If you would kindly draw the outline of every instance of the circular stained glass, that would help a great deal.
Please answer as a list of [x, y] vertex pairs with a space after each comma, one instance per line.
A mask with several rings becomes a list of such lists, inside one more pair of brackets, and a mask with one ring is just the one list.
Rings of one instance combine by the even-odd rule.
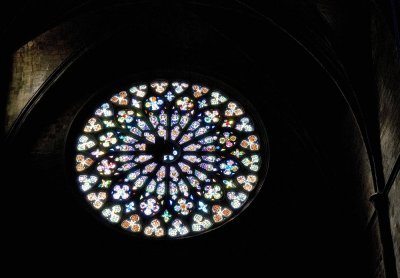
[[266, 158], [267, 147], [265, 135], [253, 111], [246, 111], [241, 103], [227, 93], [198, 84], [190, 84], [185, 82], [156, 81], [137, 85], [116, 93], [92, 111], [93, 113], [82, 126], [81, 132], [76, 139], [75, 172], [79, 189], [93, 209], [105, 220], [130, 233], [159, 238], [176, 238], [197, 235], [218, 227], [235, 217], [256, 195], [266, 174]]

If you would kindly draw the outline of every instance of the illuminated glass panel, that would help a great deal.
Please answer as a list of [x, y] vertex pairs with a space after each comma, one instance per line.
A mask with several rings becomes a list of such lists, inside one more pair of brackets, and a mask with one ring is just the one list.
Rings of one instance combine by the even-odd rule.
[[110, 98], [97, 106], [81, 125], [80, 133], [76, 136], [74, 166], [78, 188], [91, 206], [103, 219], [127, 232], [147, 237], [168, 238], [177, 238], [197, 235], [218, 227], [238, 215], [255, 196], [260, 187], [266, 171], [265, 156], [267, 152], [266, 139], [261, 127], [255, 124], [254, 111], [250, 114], [241, 102], [226, 93], [201, 84], [191, 84], [187, 82], [159, 80], [145, 84], [140, 84], [119, 92], [110, 93]]

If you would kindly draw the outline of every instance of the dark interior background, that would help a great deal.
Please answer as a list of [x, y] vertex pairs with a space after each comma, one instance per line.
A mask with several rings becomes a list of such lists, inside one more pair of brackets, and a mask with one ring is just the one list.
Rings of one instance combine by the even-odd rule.
[[[314, 277], [396, 277], [396, 270], [399, 229], [395, 220], [399, 206], [398, 195], [390, 199], [390, 187], [397, 184], [399, 144], [395, 140], [400, 131], [398, 56], [385, 57], [391, 51], [397, 54], [395, 19], [390, 1], [322, 1], [244, 1], [62, 1], [58, 3], [43, 1], [17, 1], [4, 19], [4, 57], [1, 68], [4, 72], [3, 92], [12, 92], [13, 63], [23, 62], [12, 58], [15, 51], [45, 31], [52, 29], [57, 36], [41, 43], [62, 49], [56, 38], [67, 37], [72, 54], [50, 75], [8, 130], [4, 130], [4, 151], [7, 162], [4, 197], [7, 202], [7, 239], [13, 243], [7, 250], [8, 259], [25, 263], [39, 262], [35, 268], [41, 270], [46, 268], [44, 262], [64, 268], [73, 267], [75, 263], [87, 265], [102, 264], [105, 256], [118, 263], [131, 260], [132, 265], [144, 264], [152, 258], [158, 264], [152, 266], [171, 274], [180, 264], [198, 269], [209, 266], [234, 271], [242, 267], [245, 271], [260, 270], [262, 274], [274, 277], [309, 276]], [[270, 165], [266, 182], [253, 203], [235, 220], [214, 231], [201, 236], [175, 241], [145, 240], [119, 233], [100, 222], [89, 213], [74, 190], [68, 171], [66, 145], [69, 129], [79, 110], [98, 91], [128, 78], [160, 78], [160, 71], [179, 78], [184, 73], [192, 72], [222, 81], [245, 95], [260, 115], [268, 132]], [[386, 205], [387, 214], [380, 216], [368, 199], [375, 193], [383, 194], [392, 201]], [[1, 105], [7, 122], [6, 106], [14, 105], [6, 95]], [[393, 134], [388, 144], [382, 131], [389, 128]], [[379, 65], [382, 59], [387, 60], [384, 73]], [[171, 263], [171, 270], [165, 270], [163, 263]], [[374, 40], [385, 36], [392, 41]], [[385, 99], [391, 106], [382, 109]], [[383, 89], [390, 82], [392, 90]], [[395, 156], [393, 164], [388, 157]], [[113, 268], [104, 263], [106, 269]]]

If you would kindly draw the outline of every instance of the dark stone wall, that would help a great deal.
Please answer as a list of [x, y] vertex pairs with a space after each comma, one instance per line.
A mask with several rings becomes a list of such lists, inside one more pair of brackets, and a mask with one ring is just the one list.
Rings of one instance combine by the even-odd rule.
[[72, 53], [73, 49], [71, 43], [75, 44], [75, 40], [69, 36], [75, 33], [66, 25], [62, 25], [52, 30], [48, 31], [24, 45], [14, 53], [12, 67], [12, 79], [10, 91], [8, 94], [7, 109], [5, 128], [7, 132], [13, 123], [32, 97], [39, 89], [46, 80], [65, 59]]
[[[302, 48], [282, 45], [279, 55], [267, 51], [272, 49], [278, 51], [279, 47], [267, 46], [277, 44], [279, 36], [273, 37], [274, 43], [257, 41], [253, 34], [263, 34], [268, 24], [242, 9], [223, 1], [215, 4], [197, 2], [195, 12], [190, 12], [190, 20], [177, 17], [173, 19], [160, 10], [146, 19], [122, 17], [118, 20], [121, 10], [115, 7], [107, 9], [93, 4], [97, 11], [86, 9], [80, 14], [63, 19], [48, 30], [42, 24], [42, 34], [28, 40], [15, 37], [16, 45], [24, 44], [13, 52], [11, 81], [6, 106], [5, 130], [9, 131], [25, 107], [34, 101], [36, 96], [47, 88], [51, 92], [55, 91], [53, 83], [58, 78], [75, 82], [76, 87], [97, 79], [90, 73], [91, 67], [83, 62], [81, 76], [71, 78], [67, 70], [83, 57], [95, 68], [115, 64], [101, 61], [101, 53], [121, 59], [114, 50], [108, 53], [103, 51], [121, 44], [122, 52], [130, 48], [120, 39], [129, 34], [157, 32], [157, 18], [162, 17], [167, 22], [157, 35], [169, 47], [181, 50], [180, 63], [191, 57], [191, 51], [201, 53], [200, 44], [208, 54], [216, 49], [215, 73], [240, 86], [246, 87], [243, 81], [249, 80], [246, 74], [237, 73], [236, 79], [222, 72], [229, 66], [224, 64], [224, 57], [235, 57], [231, 63], [241, 71], [253, 71], [260, 68], [260, 85], [266, 96], [258, 98], [260, 107], [271, 108], [265, 114], [271, 129], [272, 143], [276, 143], [276, 153], [285, 156], [273, 167], [271, 197], [263, 196], [270, 204], [269, 222], [282, 227], [267, 234], [281, 240], [281, 246], [287, 251], [291, 246], [307, 248], [307, 244], [299, 243], [305, 238], [314, 242], [309, 245], [314, 252], [322, 251], [315, 242], [320, 242], [338, 254], [347, 252], [345, 245], [357, 238], [356, 242], [331, 274], [341, 275], [347, 264], [360, 277], [390, 277], [385, 269], [380, 221], [369, 198], [384, 187], [389, 201], [390, 230], [398, 275], [400, 277], [400, 179], [395, 166], [400, 154], [400, 76], [399, 59], [389, 21], [378, 4], [368, 1], [344, 1], [316, 0], [312, 1], [271, 1], [271, 12], [270, 16], [292, 36], [301, 43], [314, 45], [318, 51], [339, 65], [349, 77], [347, 86], [353, 89], [364, 117], [356, 116], [344, 93], [340, 91], [341, 83], [335, 92], [324, 70], [326, 65], [322, 63], [321, 72], [310, 71], [318, 65], [312, 57], [292, 59], [283, 52]], [[42, 106], [33, 113], [34, 120], [26, 119], [26, 125], [38, 123], [48, 115], [54, 115], [54, 119], [47, 119], [37, 128], [31, 142], [27, 160], [38, 180], [43, 173], [48, 173], [45, 184], [50, 184], [63, 176], [65, 139], [71, 121], [82, 104], [81, 100], [56, 112], [57, 106]], [[61, 202], [64, 207], [60, 213], [71, 222], [81, 212], [66, 196]], [[258, 243], [270, 244], [276, 253], [280, 250], [271, 241], [247, 238], [240, 241], [242, 247], [231, 252], [253, 251], [247, 247]], [[372, 168], [371, 152], [381, 165], [385, 185], [379, 185]], [[214, 32], [232, 44], [232, 48], [225, 53], [217, 47], [220, 42], [214, 41]], [[57, 193], [70, 196], [66, 184], [54, 182]], [[305, 78], [287, 76], [301, 70], [302, 66], [316, 76], [298, 75]], [[82, 232], [87, 236], [99, 227], [83, 216], [82, 221], [93, 223]], [[314, 177], [319, 177], [322, 189], [319, 193], [316, 180], [309, 183], [313, 190], [301, 190]], [[190, 60], [190, 67], [201, 69], [207, 58], [201, 56], [198, 63]], [[289, 264], [293, 261], [283, 252], [277, 254], [276, 263], [286, 260]], [[307, 82], [314, 82], [314, 90], [320, 89], [320, 94], [306, 91]], [[248, 2], [259, 13], [268, 12], [260, 4]], [[286, 177], [292, 169], [298, 176], [299, 187], [293, 186], [297, 179]], [[248, 219], [246, 225], [261, 237], [256, 226]], [[291, 230], [288, 221], [299, 227], [308, 226], [303, 231]], [[127, 40], [144, 47], [140, 36]], [[296, 163], [302, 163], [301, 156], [307, 156], [304, 168], [296, 169]], [[351, 254], [365, 256], [354, 262], [355, 266], [351, 266]], [[336, 264], [332, 261], [326, 262], [321, 258], [326, 271]], [[338, 235], [338, 242], [324, 237], [324, 230], [330, 236]], [[78, 238], [80, 231], [69, 227], [73, 238]], [[70, 94], [66, 90], [65, 97], [83, 97], [75, 92]], [[315, 207], [322, 208], [325, 214], [320, 218]], [[164, 45], [148, 45], [154, 52]], [[45, 98], [44, 103], [55, 103], [57, 99]], [[318, 229], [320, 220], [321, 231], [306, 235], [313, 229]], [[144, 13], [154, 10], [151, 4], [149, 10], [136, 8]], [[273, 56], [279, 56], [274, 63], [268, 64], [268, 59], [274, 60]], [[299, 93], [295, 92], [294, 82], [298, 82]], [[248, 28], [249, 32], [240, 32], [239, 27]], [[292, 251], [295, 256], [302, 256], [301, 251]], [[303, 269], [299, 268], [300, 273], [307, 273], [305, 265]], [[186, 10], [178, 5], [179, 10], [174, 15]], [[296, 210], [302, 210], [302, 216], [295, 214]], [[156, 11], [162, 5], [157, 0]], [[190, 22], [181, 26], [180, 20]], [[283, 219], [273, 215], [274, 210]], [[249, 67], [250, 61], [258, 66]], [[365, 142], [369, 131], [370, 141]], [[209, 40], [211, 46], [202, 43]], [[217, 236], [211, 240], [223, 240]], [[109, 236], [108, 232], [100, 231], [104, 235]], [[292, 146], [285, 150], [285, 144]]]
[[397, 177], [392, 186], [389, 192], [389, 212], [391, 228], [391, 232], [393, 240], [394, 250], [396, 260], [396, 264], [398, 275], [400, 277], [400, 211], [399, 207], [400, 193], [400, 175], [397, 173]]
[[400, 62], [399, 49], [396, 49], [395, 39], [391, 30], [392, 19], [385, 14], [382, 6], [374, 3], [371, 18], [371, 28], [372, 56], [374, 67], [374, 74], [377, 91], [379, 95], [379, 113], [380, 141], [385, 182], [385, 192], [388, 196], [389, 204], [390, 229], [392, 237], [398, 276], [400, 276], [400, 199], [399, 178], [400, 142]]
[[399, 84], [400, 76], [400, 58], [395, 43], [394, 38], [391, 34], [390, 27], [390, 18], [385, 17], [379, 6], [376, 5], [372, 11], [371, 24], [372, 57], [374, 65], [374, 71], [377, 90], [379, 97], [379, 119], [381, 135], [381, 144], [384, 174], [386, 182], [394, 169], [394, 166], [400, 154], [400, 88]]
[[[381, 244], [381, 235], [378, 228], [379, 224], [375, 210], [371, 204], [367, 204], [369, 197], [375, 192], [379, 191], [389, 198], [389, 209], [390, 227], [397, 268], [397, 275], [400, 276], [399, 237], [400, 237], [399, 226], [400, 219], [399, 215], [400, 199], [396, 182], [394, 180], [398, 174], [400, 151], [400, 78], [399, 51], [396, 47], [394, 28], [396, 22], [392, 15], [397, 14], [397, 21], [399, 11], [388, 1], [353, 1], [353, 5], [347, 1], [315, 0], [314, 3], [331, 28], [336, 41], [337, 50], [350, 76], [357, 71], [361, 71], [350, 61], [366, 50], [370, 52], [362, 57], [370, 66], [370, 74], [360, 81], [354, 80], [354, 85], [361, 106], [364, 106], [365, 119], [369, 120], [369, 125], [370, 134], [375, 133], [379, 135], [373, 144], [380, 146], [376, 152], [382, 164], [382, 181], [375, 185], [375, 190], [370, 179], [370, 166], [363, 164], [361, 160], [354, 163], [361, 166], [358, 171], [360, 184], [369, 184], [368, 189], [364, 190], [363, 203], [368, 207], [370, 212], [374, 212], [365, 223], [371, 242], [375, 243], [372, 247], [376, 262], [372, 264], [375, 270], [375, 277], [386, 277], [383, 264], [383, 250]], [[351, 47], [347, 47], [348, 39], [352, 31], [358, 30], [353, 26], [360, 26], [354, 23], [356, 11], [360, 14], [360, 21], [367, 16], [370, 27], [359, 33], [365, 33], [365, 30], [369, 30], [367, 34], [369, 42], [361, 40]], [[359, 62], [357, 66], [362, 67], [363, 62]], [[363, 154], [359, 155], [353, 156], [363, 158]], [[365, 84], [371, 88], [362, 88]], [[356, 38], [361, 35], [353, 33]], [[359, 142], [354, 144], [359, 147]], [[360, 42], [364, 43], [364, 49]]]

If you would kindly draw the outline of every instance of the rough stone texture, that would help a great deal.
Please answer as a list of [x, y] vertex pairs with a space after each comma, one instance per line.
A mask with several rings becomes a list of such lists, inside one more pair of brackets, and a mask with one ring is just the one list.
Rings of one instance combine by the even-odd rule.
[[[380, 133], [383, 170], [386, 183], [393, 173], [396, 161], [400, 156], [400, 66], [399, 62], [400, 60], [396, 51], [394, 39], [391, 35], [390, 29], [378, 7], [372, 10], [371, 24], [372, 56], [375, 68], [375, 76], [379, 98], [379, 113]], [[400, 213], [399, 209], [400, 205], [400, 181], [398, 175], [395, 182], [388, 193], [389, 203], [389, 215], [395, 255], [396, 259], [398, 276], [400, 276]]]
[[5, 123], [5, 132], [7, 133], [18, 116], [47, 79], [57, 68], [71, 56], [79, 52], [83, 53], [94, 41], [102, 39], [107, 36], [114, 27], [113, 23], [104, 21], [101, 15], [93, 15], [91, 24], [87, 24], [87, 18], [83, 16], [70, 19], [40, 35], [23, 46], [14, 53], [12, 68], [12, 75], [9, 96], [7, 101]]
[[15, 53], [13, 58], [12, 77], [11, 89], [7, 105], [6, 128], [6, 132], [10, 128], [12, 124], [16, 119], [21, 111], [53, 71], [59, 66], [66, 57], [71, 54], [71, 49], [67, 42], [68, 40], [68, 34], [71, 34], [68, 29], [68, 25], [64, 25], [48, 31], [26, 44]]
[[78, 18], [77, 20], [65, 22], [42, 34], [27, 43], [14, 53], [12, 67], [12, 77], [9, 96], [7, 101], [5, 125], [5, 131], [8, 131], [23, 109], [37, 92], [50, 75], [71, 55], [83, 47], [91, 37], [85, 31], [84, 25]]
[[396, 266], [398, 275], [400, 278], [400, 211], [399, 207], [400, 197], [400, 174], [398, 174], [396, 179], [389, 193], [389, 212], [391, 224], [391, 231], [393, 240], [395, 256], [396, 256]]
[[379, 94], [379, 116], [381, 135], [381, 146], [384, 172], [386, 181], [389, 177], [393, 169], [395, 163], [400, 154], [400, 74], [399, 58], [396, 52], [395, 43], [393, 37], [387, 34], [391, 34], [388, 23], [384, 21], [384, 17], [379, 14], [379, 9], [373, 10], [378, 14], [373, 14], [371, 19], [372, 21], [371, 32], [373, 56], [373, 61], [375, 65], [375, 77], [377, 86], [377, 90]]
[[377, 217], [373, 217], [371, 220], [370, 228], [368, 236], [369, 242], [371, 243], [370, 250], [371, 254], [372, 254], [369, 267], [367, 266], [370, 270], [372, 277], [386, 277], [385, 272], [385, 270], [383, 258], [383, 251], [381, 242], [380, 238], [379, 223]]

